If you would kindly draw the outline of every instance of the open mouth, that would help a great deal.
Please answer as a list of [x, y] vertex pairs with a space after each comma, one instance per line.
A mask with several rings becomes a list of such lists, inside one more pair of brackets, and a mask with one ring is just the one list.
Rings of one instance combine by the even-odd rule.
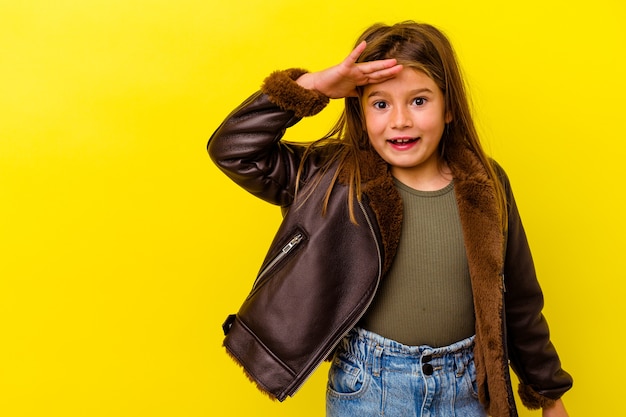
[[387, 141], [393, 145], [398, 145], [403, 146], [401, 145], [406, 145], [417, 142], [420, 138], [401, 138], [397, 139], [390, 139]]

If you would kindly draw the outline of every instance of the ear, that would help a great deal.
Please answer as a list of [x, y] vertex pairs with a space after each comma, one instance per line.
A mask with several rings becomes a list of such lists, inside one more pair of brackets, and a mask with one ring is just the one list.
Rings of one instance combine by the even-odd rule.
[[445, 119], [444, 119], [446, 124], [449, 124], [453, 119], [451, 112], [447, 111], [446, 111], [445, 115]]

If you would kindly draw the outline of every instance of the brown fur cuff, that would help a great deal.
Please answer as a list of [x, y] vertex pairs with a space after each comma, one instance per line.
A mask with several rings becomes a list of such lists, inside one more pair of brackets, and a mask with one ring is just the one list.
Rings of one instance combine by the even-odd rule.
[[518, 392], [521, 400], [524, 405], [531, 410], [549, 407], [553, 405], [556, 400], [548, 398], [537, 393], [533, 388], [529, 386], [524, 384], [520, 384], [519, 387]]
[[262, 92], [268, 95], [271, 101], [283, 109], [294, 111], [295, 115], [300, 118], [317, 114], [328, 104], [329, 98], [322, 94], [314, 90], [310, 90], [300, 86], [294, 81], [308, 71], [296, 68], [283, 71], [278, 71], [274, 72], [265, 79], [261, 89]]

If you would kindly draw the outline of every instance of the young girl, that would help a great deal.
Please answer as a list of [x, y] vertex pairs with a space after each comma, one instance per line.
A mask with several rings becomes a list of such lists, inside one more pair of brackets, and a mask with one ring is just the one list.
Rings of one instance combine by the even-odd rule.
[[[431, 25], [406, 22], [391, 26], [375, 25], [366, 30], [343, 63], [313, 74], [297, 68], [270, 74], [260, 90], [231, 113], [210, 139], [207, 147], [213, 160], [228, 176], [251, 193], [283, 208], [284, 218], [251, 291], [238, 313], [224, 323], [226, 349], [265, 393], [281, 401], [294, 394], [321, 362], [332, 358], [327, 394], [327, 416], [409, 415], [414, 416], [517, 416], [508, 364], [520, 378], [519, 397], [528, 408], [543, 408], [543, 416], [567, 416], [560, 397], [573, 385], [570, 375], [563, 371], [541, 311], [543, 303], [529, 248], [507, 177], [502, 169], [485, 155], [474, 127], [454, 51], [445, 36]], [[322, 110], [330, 99], [345, 98], [345, 112], [327, 137], [307, 145], [280, 141], [287, 127]]]

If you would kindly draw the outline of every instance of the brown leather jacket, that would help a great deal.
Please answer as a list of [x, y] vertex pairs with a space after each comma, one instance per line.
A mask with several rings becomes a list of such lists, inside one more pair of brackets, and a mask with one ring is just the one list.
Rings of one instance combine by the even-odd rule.
[[[360, 161], [363, 194], [361, 203], [355, 200], [356, 225], [349, 220], [347, 174], [340, 172], [324, 216], [321, 209], [326, 190], [337, 169], [323, 170], [325, 148], [308, 156], [303, 163], [299, 193], [296, 199], [296, 173], [302, 161], [303, 146], [280, 141], [286, 129], [325, 105], [321, 98], [316, 110], [310, 110], [311, 94], [293, 83], [278, 83], [270, 76], [260, 91], [249, 98], [230, 114], [209, 140], [208, 152], [219, 168], [238, 184], [256, 196], [284, 208], [285, 215], [251, 291], [236, 315], [230, 316], [224, 325], [226, 349], [263, 391], [281, 401], [292, 395], [331, 353], [344, 335], [355, 326], [370, 304], [394, 257], [402, 220], [402, 203], [386, 164], [375, 154], [364, 152]], [[529, 247], [506, 175], [498, 166], [509, 201], [508, 230], [503, 234], [495, 207], [495, 194], [487, 175], [470, 151], [459, 151], [451, 162], [473, 289], [476, 319], [475, 358], [480, 399], [490, 414], [497, 417], [517, 415], [509, 372], [509, 362], [521, 381], [519, 392], [526, 407], [537, 408], [549, 405], [572, 386], [572, 378], [561, 367], [557, 353], [550, 341], [548, 327], [542, 314], [543, 296], [537, 281]]]

